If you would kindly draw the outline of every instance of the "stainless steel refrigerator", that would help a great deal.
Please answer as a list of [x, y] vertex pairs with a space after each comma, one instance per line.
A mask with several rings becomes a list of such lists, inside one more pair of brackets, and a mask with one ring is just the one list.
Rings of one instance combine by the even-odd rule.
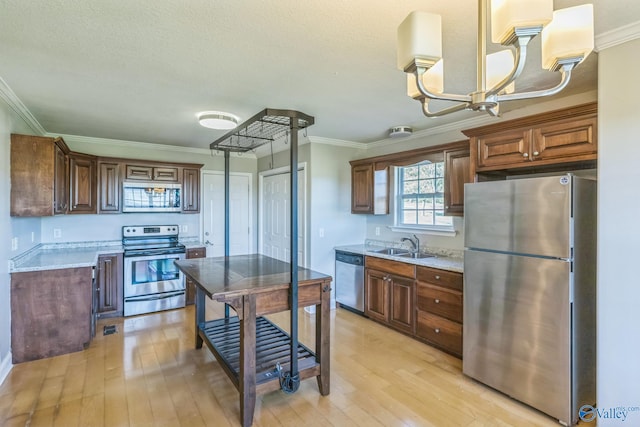
[[595, 405], [596, 351], [596, 181], [571, 175], [473, 183], [465, 185], [463, 373], [572, 426], [577, 421], [579, 408], [585, 404]]

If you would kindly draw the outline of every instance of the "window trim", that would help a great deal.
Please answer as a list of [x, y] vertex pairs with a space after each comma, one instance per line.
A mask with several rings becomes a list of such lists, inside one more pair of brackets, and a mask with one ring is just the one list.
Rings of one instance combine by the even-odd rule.
[[[446, 236], [453, 236], [457, 235], [454, 224], [453, 217], [446, 216], [451, 219], [451, 225], [446, 226], [442, 225], [430, 225], [408, 224], [403, 224], [399, 222], [400, 220], [401, 201], [402, 197], [400, 186], [401, 183], [400, 174], [403, 167], [413, 166], [408, 164], [406, 165], [401, 165], [393, 166], [393, 172], [392, 174], [394, 182], [392, 187], [394, 192], [393, 197], [393, 225], [389, 227], [392, 231], [403, 232], [415, 232]], [[446, 179], [446, 175], [442, 178]]]

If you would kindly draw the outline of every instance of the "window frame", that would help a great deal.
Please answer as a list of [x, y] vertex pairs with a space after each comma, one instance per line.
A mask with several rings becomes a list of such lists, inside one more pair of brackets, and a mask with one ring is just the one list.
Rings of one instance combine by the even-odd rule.
[[[429, 232], [430, 234], [455, 235], [455, 231], [453, 217], [444, 215], [445, 210], [443, 205], [442, 209], [435, 209], [435, 199], [433, 211], [435, 216], [436, 211], [443, 211], [443, 217], [448, 218], [450, 225], [444, 225], [406, 224], [402, 222], [403, 216], [403, 202], [406, 198], [403, 187], [404, 182], [403, 175], [404, 169], [409, 167], [418, 166], [423, 162], [418, 162], [413, 164], [399, 165], [394, 166], [392, 175], [394, 180], [394, 185], [392, 186], [394, 193], [394, 206], [393, 210], [394, 214], [394, 225], [390, 228], [395, 231], [406, 231]], [[444, 195], [446, 184], [446, 173], [443, 160], [439, 159], [430, 163], [435, 164], [442, 163], [442, 172], [443, 188], [441, 193], [434, 191], [434, 193], [424, 193], [435, 196], [440, 195], [444, 200]], [[436, 191], [435, 180], [441, 177], [436, 176], [432, 178], [424, 178], [424, 180], [434, 180], [434, 189]], [[418, 175], [418, 186], [422, 179]], [[419, 192], [412, 197], [418, 197]]]

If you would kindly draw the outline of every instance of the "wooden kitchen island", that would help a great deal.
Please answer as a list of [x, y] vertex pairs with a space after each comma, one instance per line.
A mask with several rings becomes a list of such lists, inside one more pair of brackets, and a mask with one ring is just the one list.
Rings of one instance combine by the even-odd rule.
[[[247, 427], [252, 424], [257, 394], [280, 389], [277, 365], [285, 372], [289, 370], [289, 359], [291, 351], [291, 340], [288, 334], [261, 315], [289, 310], [290, 267], [288, 263], [258, 254], [211, 258], [189, 259], [174, 262], [178, 267], [196, 286], [195, 319], [195, 346], [200, 349], [204, 341], [240, 393], [240, 412], [242, 425]], [[316, 376], [320, 393], [327, 396], [330, 391], [330, 291], [331, 277], [308, 269], [298, 268], [298, 299], [300, 307], [316, 305], [316, 336], [315, 353], [299, 342], [297, 351], [300, 380]], [[236, 311], [237, 316], [205, 321], [205, 296], [227, 304]]]

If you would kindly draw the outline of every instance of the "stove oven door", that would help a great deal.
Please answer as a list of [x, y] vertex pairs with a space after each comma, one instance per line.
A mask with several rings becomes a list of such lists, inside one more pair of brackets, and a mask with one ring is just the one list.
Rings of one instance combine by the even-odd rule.
[[184, 259], [185, 253], [169, 254], [124, 257], [124, 298], [165, 293], [178, 291], [186, 289], [183, 275], [174, 264], [174, 261]]

